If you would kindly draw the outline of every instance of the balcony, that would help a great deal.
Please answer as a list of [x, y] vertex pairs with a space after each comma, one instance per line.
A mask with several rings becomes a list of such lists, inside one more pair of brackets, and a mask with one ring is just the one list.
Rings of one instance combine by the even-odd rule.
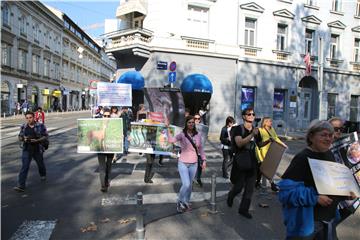
[[148, 58], [150, 56], [149, 45], [153, 37], [153, 32], [149, 30], [142, 28], [132, 28], [130, 29], [120, 30], [107, 34], [107, 37], [112, 41], [108, 45], [106, 51], [108, 53], [119, 54], [133, 53], [131, 54], [135, 55]]

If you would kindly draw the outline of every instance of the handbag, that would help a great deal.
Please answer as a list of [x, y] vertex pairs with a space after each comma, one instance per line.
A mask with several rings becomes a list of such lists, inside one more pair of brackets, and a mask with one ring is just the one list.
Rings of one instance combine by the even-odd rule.
[[204, 161], [201, 157], [201, 156], [198, 152], [198, 150], [195, 144], [188, 134], [186, 133], [184, 133], [185, 136], [190, 142], [194, 148], [196, 152], [197, 156], [198, 165], [201, 166], [202, 166], [202, 165]]

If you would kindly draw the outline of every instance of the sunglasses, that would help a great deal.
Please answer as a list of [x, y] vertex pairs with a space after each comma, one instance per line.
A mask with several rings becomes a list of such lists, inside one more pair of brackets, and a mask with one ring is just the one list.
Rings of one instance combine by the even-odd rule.
[[110, 115], [103, 115], [103, 117], [110, 117]]
[[202, 118], [195, 117], [194, 119], [196, 120], [200, 120]]
[[343, 132], [344, 130], [344, 128], [342, 127], [334, 127], [334, 131], [337, 132]]
[[255, 113], [247, 113], [246, 116], [255, 116]]

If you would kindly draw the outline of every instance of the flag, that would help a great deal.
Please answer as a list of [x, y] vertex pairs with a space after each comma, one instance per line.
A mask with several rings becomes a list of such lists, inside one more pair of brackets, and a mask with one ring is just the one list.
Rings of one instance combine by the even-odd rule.
[[312, 75], [311, 74], [311, 62], [310, 55], [311, 54], [307, 53], [304, 58], [304, 60], [306, 67], [305, 75], [308, 76]]

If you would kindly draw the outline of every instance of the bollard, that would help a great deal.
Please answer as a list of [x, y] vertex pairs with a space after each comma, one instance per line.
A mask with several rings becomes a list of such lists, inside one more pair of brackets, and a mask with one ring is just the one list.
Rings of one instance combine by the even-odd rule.
[[136, 239], [141, 240], [145, 239], [145, 232], [143, 214], [143, 196], [142, 192], [138, 192], [137, 195], [137, 206], [136, 225]]
[[5, 119], [5, 113], [4, 111], [3, 116]]
[[211, 192], [210, 209], [210, 213], [217, 213], [216, 208], [216, 174], [214, 173], [211, 178]]

